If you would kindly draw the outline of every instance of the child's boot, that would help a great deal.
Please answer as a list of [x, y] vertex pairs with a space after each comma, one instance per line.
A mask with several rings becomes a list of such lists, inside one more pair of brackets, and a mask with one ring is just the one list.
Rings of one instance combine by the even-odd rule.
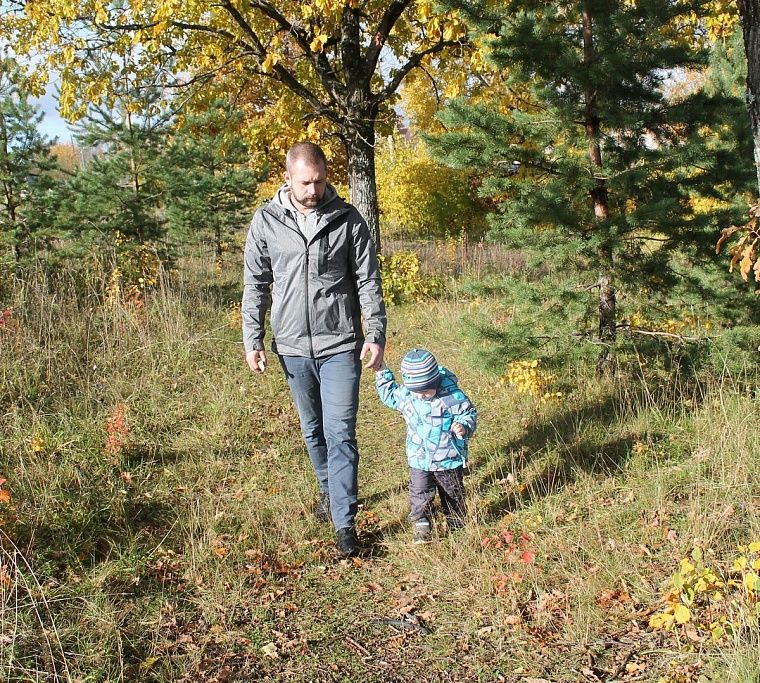
[[426, 516], [415, 521], [414, 525], [413, 544], [426, 544], [432, 542], [432, 530], [430, 520]]

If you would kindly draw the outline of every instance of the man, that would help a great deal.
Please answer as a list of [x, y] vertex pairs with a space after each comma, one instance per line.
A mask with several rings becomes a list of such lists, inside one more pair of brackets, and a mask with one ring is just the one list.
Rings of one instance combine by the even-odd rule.
[[[242, 313], [246, 360], [253, 373], [265, 372], [267, 359], [263, 344], [265, 315], [271, 304], [272, 351], [280, 358], [300, 420], [303, 436], [321, 491], [316, 516], [325, 521], [331, 516], [335, 529], [338, 551], [345, 556], [355, 556], [360, 550], [354, 524], [357, 506], [358, 451], [356, 441], [356, 421], [362, 358], [367, 358], [365, 367], [377, 371], [383, 364], [386, 318], [376, 251], [365, 221], [356, 209], [342, 200], [327, 180], [327, 163], [323, 150], [313, 143], [299, 142], [286, 155], [285, 185], [255, 213], [246, 240]], [[366, 328], [366, 336], [362, 329], [362, 315]]]

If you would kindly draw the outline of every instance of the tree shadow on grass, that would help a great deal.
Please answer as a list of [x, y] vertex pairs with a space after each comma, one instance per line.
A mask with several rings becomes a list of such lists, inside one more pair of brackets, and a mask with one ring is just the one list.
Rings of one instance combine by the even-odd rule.
[[84, 561], [90, 564], [98, 564], [113, 557], [116, 549], [125, 548], [135, 541], [147, 551], [157, 547], [178, 519], [176, 493], [145, 485], [150, 479], [142, 474], [163, 465], [176, 462], [186, 457], [186, 453], [143, 446], [127, 449], [109, 464], [95, 458], [83, 458], [74, 472], [45, 494], [52, 499], [44, 503], [49, 512], [43, 516], [19, 518], [14, 525], [13, 532], [16, 544], [32, 552], [38, 562], [53, 558], [53, 566], [65, 567], [66, 563], [73, 564]]
[[[486, 506], [484, 516], [486, 521], [491, 521], [555, 493], [572, 484], [580, 473], [608, 475], [621, 471], [631, 457], [636, 437], [631, 434], [607, 439], [604, 435], [619, 418], [622, 407], [618, 395], [609, 395], [600, 400], [571, 408], [557, 416], [539, 420], [529, 425], [524, 434], [500, 447], [496, 455], [480, 468], [475, 468], [471, 475], [477, 477], [476, 490], [482, 495], [492, 494], [495, 488], [510, 488]], [[557, 452], [557, 457], [524, 482], [520, 476], [548, 447]], [[648, 410], [647, 399], [643, 391], [638, 391], [634, 401], [628, 396], [626, 403], [629, 411], [633, 408], [638, 412]], [[593, 427], [595, 433], [588, 434], [588, 427]], [[478, 469], [486, 469], [480, 477]]]
[[[242, 273], [240, 282], [205, 282], [197, 287], [198, 294], [203, 298], [207, 298], [224, 303], [225, 302], [239, 302], [242, 298]], [[232, 267], [230, 263], [228, 267]]]

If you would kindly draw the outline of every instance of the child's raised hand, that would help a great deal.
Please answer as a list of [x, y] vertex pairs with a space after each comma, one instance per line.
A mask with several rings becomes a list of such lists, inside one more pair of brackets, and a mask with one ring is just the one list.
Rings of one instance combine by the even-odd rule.
[[459, 423], [455, 423], [452, 427], [451, 431], [460, 439], [464, 438], [465, 434], [465, 427]]

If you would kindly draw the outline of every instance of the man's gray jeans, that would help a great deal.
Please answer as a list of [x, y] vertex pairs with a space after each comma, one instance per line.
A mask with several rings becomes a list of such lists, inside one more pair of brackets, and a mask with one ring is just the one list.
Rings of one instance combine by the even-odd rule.
[[315, 359], [293, 356], [279, 356], [298, 413], [304, 440], [321, 492], [329, 492], [331, 515], [335, 529], [353, 526], [358, 504], [358, 464], [359, 456], [356, 439], [356, 427], [361, 369], [358, 351], [351, 351]]

